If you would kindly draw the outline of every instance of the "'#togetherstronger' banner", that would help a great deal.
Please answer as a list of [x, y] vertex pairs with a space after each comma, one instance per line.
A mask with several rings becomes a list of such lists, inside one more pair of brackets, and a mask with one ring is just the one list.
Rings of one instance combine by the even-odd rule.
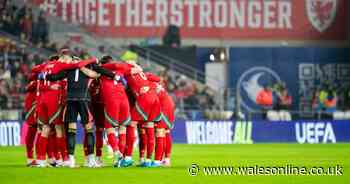
[[181, 33], [183, 37], [192, 38], [235, 39], [255, 39], [318, 40], [344, 40], [347, 36], [347, 0], [30, 0], [34, 3], [53, 15], [60, 17], [65, 21], [75, 23], [83, 24], [90, 30], [101, 36], [112, 37], [138, 37], [161, 36], [168, 24], [172, 24], [181, 27]]

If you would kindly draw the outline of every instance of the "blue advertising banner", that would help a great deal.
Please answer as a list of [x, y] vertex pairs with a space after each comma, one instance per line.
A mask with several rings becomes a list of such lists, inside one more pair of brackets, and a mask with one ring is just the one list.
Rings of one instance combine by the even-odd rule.
[[[237, 121], [209, 121], [205, 120], [201, 121], [193, 121], [177, 120], [172, 133], [174, 143], [201, 144], [242, 144], [265, 143], [288, 143], [311, 144], [339, 143], [350, 142], [350, 121], [298, 121], [282, 122], [260, 121], [247, 122]], [[26, 129], [22, 127], [22, 132], [21, 129], [21, 123], [18, 121], [0, 121], [0, 146], [17, 146], [24, 143], [25, 133]], [[77, 143], [83, 143], [83, 130], [81, 126], [78, 126]]]
[[258, 93], [264, 85], [271, 85], [280, 82], [285, 83], [292, 97], [293, 110], [311, 111], [311, 101], [313, 93], [315, 89], [327, 83], [339, 91], [343, 88], [350, 84], [350, 48], [308, 48], [286, 47], [275, 47], [273, 48], [230, 48], [229, 81], [229, 87], [236, 89], [238, 94], [241, 98], [241, 106], [243, 111], [259, 110], [260, 108], [256, 103], [256, 98]]
[[173, 133], [173, 140], [177, 143], [200, 144], [241, 144], [264, 143], [297, 143], [302, 144], [350, 142], [350, 121], [301, 121], [281, 122], [259, 121], [250, 122], [216, 121], [203, 121], [177, 121]]
[[[28, 130], [28, 126], [25, 122], [19, 121], [12, 121], [0, 120], [0, 146], [15, 146], [24, 145], [25, 143], [25, 138]], [[84, 130], [81, 124], [82, 123], [78, 123], [78, 127], [77, 132], [76, 139], [79, 144], [83, 143], [84, 134]]]
[[20, 145], [21, 141], [21, 125], [19, 121], [0, 121], [0, 146], [16, 146]]

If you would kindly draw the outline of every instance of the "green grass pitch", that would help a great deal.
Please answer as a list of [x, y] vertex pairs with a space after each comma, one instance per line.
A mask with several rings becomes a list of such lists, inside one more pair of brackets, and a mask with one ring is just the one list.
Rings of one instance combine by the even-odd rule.
[[[126, 168], [113, 168], [110, 166], [96, 169], [82, 168], [71, 169], [67, 168], [28, 168], [24, 166], [25, 161], [24, 154], [25, 152], [24, 147], [0, 147], [0, 184], [28, 184], [32, 183], [39, 184], [101, 184], [105, 183], [112, 184], [131, 184], [138, 183], [145, 184], [168, 183], [213, 183], [217, 184], [226, 183], [240, 184], [245, 183], [268, 183], [283, 184], [306, 183], [325, 184], [350, 183], [350, 144], [309, 145], [287, 144], [265, 144], [243, 145], [187, 145], [177, 144], [173, 146], [172, 168], [140, 168], [136, 167]], [[280, 166], [288, 164], [295, 166], [303, 166], [307, 167], [320, 166], [326, 167], [338, 164], [343, 167], [344, 176], [205, 176], [202, 172], [197, 176], [189, 176], [187, 169], [193, 162], [201, 166], [219, 166], [223, 165], [242, 166]], [[83, 155], [80, 145], [76, 151], [77, 156]], [[78, 157], [78, 164], [83, 164], [82, 157]], [[110, 159], [104, 158], [105, 163], [112, 164]]]

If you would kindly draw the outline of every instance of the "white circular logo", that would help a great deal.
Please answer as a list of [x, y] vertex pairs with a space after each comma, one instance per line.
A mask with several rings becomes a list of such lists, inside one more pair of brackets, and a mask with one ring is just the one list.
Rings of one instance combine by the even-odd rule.
[[244, 72], [239, 79], [236, 86], [238, 95], [240, 99], [240, 103], [245, 109], [249, 111], [258, 110], [259, 108], [256, 101], [257, 96], [259, 92], [263, 89], [262, 82], [274, 84], [274, 83], [281, 82], [281, 80], [277, 73], [270, 69], [271, 68], [263, 67], [254, 67]]

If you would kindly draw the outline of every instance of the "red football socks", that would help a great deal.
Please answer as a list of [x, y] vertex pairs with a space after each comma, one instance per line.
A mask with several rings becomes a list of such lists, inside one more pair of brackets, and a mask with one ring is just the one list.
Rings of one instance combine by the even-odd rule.
[[35, 127], [29, 126], [25, 141], [26, 143], [26, 148], [27, 158], [29, 159], [33, 159], [33, 151], [35, 138], [37, 130], [37, 128]]
[[133, 149], [133, 145], [135, 140], [135, 128], [131, 126], [127, 126], [126, 135], [127, 136], [126, 143], [126, 151], [125, 155], [128, 156], [132, 156]]
[[102, 156], [103, 140], [103, 130], [99, 130], [99, 128], [97, 128], [96, 133], [96, 155], [97, 157], [101, 157]]
[[40, 160], [46, 160], [46, 155], [48, 140], [48, 138], [41, 136], [40, 135], [38, 142], [37, 147], [38, 145], [37, 152], [38, 150], [37, 155], [37, 159]]
[[60, 153], [62, 158], [64, 161], [68, 160], [68, 155], [67, 150], [66, 141], [64, 137], [57, 137], [56, 139], [57, 143], [57, 147], [59, 152]]
[[147, 159], [151, 159], [151, 158], [153, 154], [155, 141], [154, 143], [155, 136], [154, 133], [154, 128], [146, 128], [147, 138], [147, 153], [146, 157]]
[[145, 152], [146, 152], [147, 140], [147, 136], [146, 131], [145, 129], [141, 129], [140, 131], [139, 138], [139, 156], [140, 158], [144, 158]]
[[38, 150], [42, 147], [39, 146], [41, 135], [41, 134], [42, 133], [38, 132], [35, 144], [35, 150], [37, 158], [38, 160], [38, 155], [40, 154], [40, 150]]
[[47, 154], [49, 159], [54, 159], [56, 155], [55, 154], [56, 140], [55, 142], [56, 137], [55, 134], [51, 133], [50, 134], [48, 138], [47, 150]]
[[126, 142], [126, 134], [119, 134], [119, 147], [118, 145], [119, 149], [119, 151], [122, 152], [120, 153], [124, 155], [125, 154]]
[[164, 150], [164, 139], [166, 138], [162, 137], [156, 137], [156, 142], [155, 155], [155, 159], [153, 160], [160, 161], [162, 160], [162, 158]]
[[116, 138], [114, 133], [110, 133], [107, 135], [108, 143], [111, 147], [113, 151], [114, 152], [118, 151], [118, 142]]
[[84, 156], [88, 156], [87, 142], [87, 135], [85, 131], [84, 135], [83, 146], [84, 152]]
[[172, 140], [171, 133], [166, 133], [165, 142], [165, 158], [170, 158], [171, 151], [172, 147]]

